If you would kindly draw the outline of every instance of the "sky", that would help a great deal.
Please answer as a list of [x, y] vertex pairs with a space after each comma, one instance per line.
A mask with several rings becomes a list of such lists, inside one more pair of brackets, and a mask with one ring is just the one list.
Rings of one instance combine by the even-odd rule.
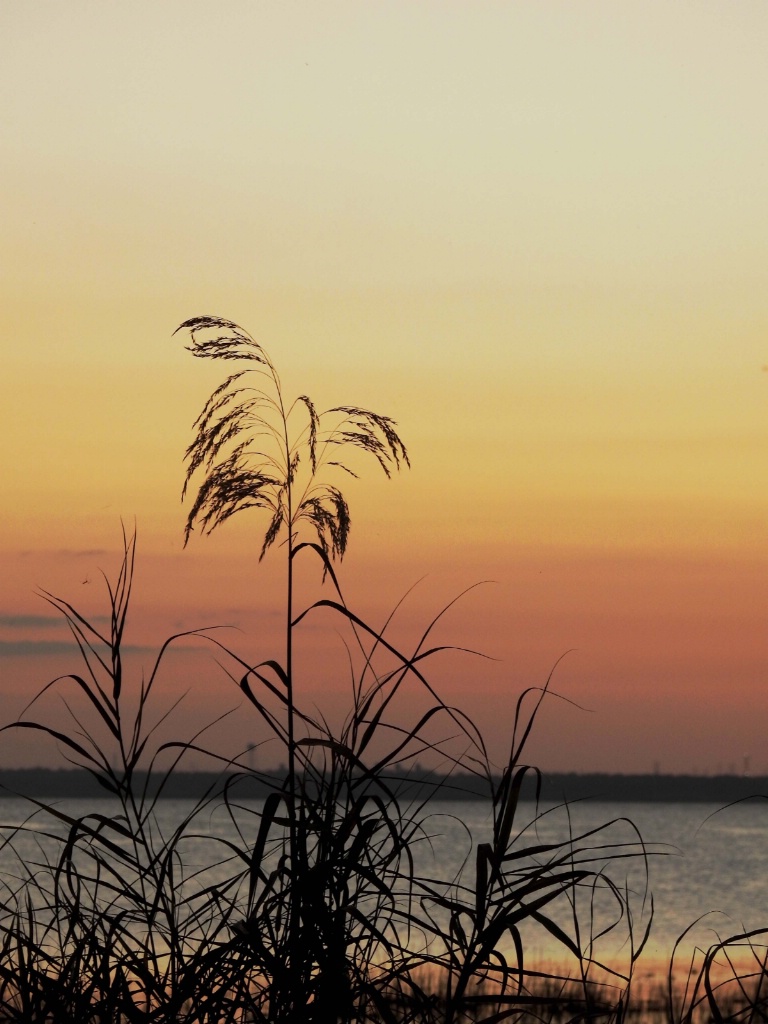
[[[0, 7], [0, 173], [3, 199], [0, 294], [3, 527], [0, 533], [0, 707], [11, 722], [48, 679], [77, 669], [77, 651], [40, 589], [60, 595], [93, 617], [106, 614], [104, 582], [120, 564], [121, 520], [139, 533], [128, 642], [134, 685], [168, 634], [216, 624], [244, 658], [278, 657], [284, 583], [280, 549], [258, 563], [264, 521], [251, 511], [183, 549], [182, 458], [203, 401], [231, 367], [192, 359], [176, 326], [205, 313], [239, 322], [269, 350], [288, 395], [309, 394], [319, 408], [353, 403], [395, 418], [413, 466], [389, 481], [371, 464], [344, 485], [354, 524], [340, 576], [349, 605], [379, 624], [404, 597], [387, 634], [406, 647], [443, 607], [435, 638], [486, 655], [440, 654], [429, 675], [442, 697], [474, 716], [497, 763], [505, 759], [518, 695], [553, 678], [527, 754], [548, 771], [767, 772], [768, 581], [768, 237], [767, 6], [761, 2], [561, 2], [281, 0], [36, 4], [4, 0]], [[162, 672], [159, 706], [187, 694], [176, 714], [180, 732], [234, 708], [222, 727], [228, 746], [262, 742], [261, 728], [201, 641], [186, 640]], [[299, 693], [334, 722], [343, 716], [351, 691], [335, 622], [319, 615], [301, 633]], [[5, 731], [0, 764], [58, 763], [56, 748]], [[317, 594], [317, 572], [305, 566], [306, 596]], [[280, 753], [267, 745], [257, 755], [268, 766]], [[49, 692], [49, 715], [69, 714]], [[416, 715], [420, 697], [401, 710]]]

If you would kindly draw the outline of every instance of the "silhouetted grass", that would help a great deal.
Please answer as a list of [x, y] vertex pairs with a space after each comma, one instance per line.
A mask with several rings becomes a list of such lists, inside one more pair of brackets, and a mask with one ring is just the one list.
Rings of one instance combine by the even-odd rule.
[[[156, 742], [152, 706], [159, 666], [173, 638], [164, 646], [147, 678], [134, 693], [123, 675], [121, 652], [133, 570], [135, 538], [126, 538], [122, 568], [109, 592], [109, 632], [101, 633], [67, 601], [47, 596], [66, 618], [80, 650], [83, 668], [48, 685], [72, 688], [70, 728], [26, 716], [8, 728], [46, 734], [117, 800], [118, 814], [95, 811], [75, 819], [55, 805], [30, 799], [32, 817], [5, 840], [10, 849], [33, 834], [46, 838], [35, 857], [19, 854], [17, 877], [4, 876], [0, 926], [0, 1005], [10, 1020], [487, 1021], [575, 1006], [597, 1013], [607, 980], [625, 990], [630, 972], [616, 972], [590, 954], [598, 925], [581, 934], [574, 909], [583, 893], [592, 909], [606, 895], [612, 907], [603, 927], [631, 934], [628, 894], [608, 878], [606, 861], [642, 854], [642, 846], [611, 843], [599, 830], [542, 845], [518, 818], [523, 748], [543, 692], [526, 716], [524, 696], [518, 703], [509, 761], [496, 788], [482, 742], [467, 717], [434, 697], [432, 707], [409, 726], [396, 699], [407, 685], [425, 686], [428, 634], [408, 656], [346, 609], [331, 564], [326, 565], [339, 613], [368, 641], [349, 716], [336, 736], [324, 723], [293, 706], [302, 731], [295, 741], [296, 774], [259, 804], [238, 804], [237, 781], [255, 774], [238, 758], [219, 762], [230, 774], [224, 796], [203, 797], [170, 834], [160, 832], [155, 802], [186, 754], [203, 749], [200, 740]], [[401, 766], [433, 750], [448, 758], [447, 746], [427, 736], [427, 728], [441, 719], [453, 730], [459, 722], [468, 752], [454, 763], [488, 781], [493, 825], [462, 879], [433, 877], [417, 867], [417, 848], [429, 840], [429, 794], [412, 801]], [[256, 714], [285, 746], [288, 742], [285, 690], [215, 640], [210, 641]], [[579, 992], [564, 977], [538, 972], [527, 963], [521, 930], [533, 923], [555, 940], [573, 963]], [[185, 862], [185, 842], [202, 829], [201, 817], [216, 798], [232, 822], [227, 836], [210, 839], [211, 863], [198, 868]], [[378, 675], [374, 669], [375, 654], [384, 648], [396, 664]], [[242, 821], [249, 814], [258, 819], [256, 841], [245, 840]]]
[[[196, 356], [250, 360], [256, 384], [251, 388], [245, 371], [231, 375], [206, 403], [187, 454], [187, 482], [203, 475], [186, 524], [209, 531], [246, 508], [267, 510], [260, 556], [282, 538], [287, 584], [284, 653], [253, 665], [204, 630], [193, 633], [214, 649], [223, 669], [264, 731], [284, 749], [289, 767], [284, 781], [253, 771], [242, 754], [225, 758], [206, 749], [204, 734], [181, 740], [162, 740], [168, 712], [156, 711], [158, 671], [179, 634], [165, 642], [145, 679], [125, 678], [122, 652], [134, 570], [135, 536], [125, 536], [122, 564], [114, 582], [107, 581], [109, 629], [102, 631], [65, 599], [44, 595], [66, 620], [80, 654], [80, 668], [52, 681], [41, 692], [62, 691], [68, 720], [46, 718], [36, 697], [21, 719], [5, 727], [47, 737], [113, 797], [117, 811], [73, 816], [53, 803], [30, 799], [30, 819], [5, 832], [3, 855], [17, 862], [0, 880], [0, 1017], [5, 1020], [66, 1022], [377, 1022], [381, 1024], [625, 1019], [645, 996], [633, 994], [633, 975], [651, 926], [652, 903], [626, 883], [626, 863], [648, 864], [643, 841], [621, 821], [543, 844], [519, 807], [523, 780], [539, 774], [525, 762], [525, 745], [550, 684], [521, 694], [515, 707], [508, 759], [499, 776], [470, 717], [442, 701], [429, 675], [430, 661], [445, 648], [431, 640], [439, 615], [409, 651], [349, 609], [333, 563], [347, 547], [351, 519], [344, 496], [322, 473], [352, 471], [344, 449], [373, 456], [386, 473], [409, 460], [391, 419], [348, 405], [319, 415], [307, 395], [287, 406], [274, 367], [261, 346], [230, 321], [206, 317], [186, 322]], [[442, 877], [420, 853], [431, 841], [430, 806], [441, 790], [409, 792], [407, 768], [431, 757], [486, 786], [492, 821], [459, 877]], [[351, 680], [350, 713], [337, 731], [298, 700], [293, 654], [294, 632], [303, 620], [323, 612], [347, 630]], [[660, 1011], [681, 1024], [692, 1024], [705, 1009], [716, 1021], [762, 1016], [764, 961], [754, 945], [754, 975], [720, 982], [713, 967], [737, 940], [729, 940], [689, 971], [689, 990]], [[170, 831], [159, 825], [156, 803], [186, 756], [205, 754], [228, 775], [224, 791], [211, 789]], [[308, 559], [318, 563], [328, 595], [299, 610], [294, 607], [294, 572]], [[207, 839], [208, 862], [194, 865], [187, 854], [215, 805], [229, 825]], [[551, 970], [530, 962], [526, 945], [535, 930], [560, 952]], [[271, 788], [261, 804], [239, 800], [238, 785], [254, 776]]]

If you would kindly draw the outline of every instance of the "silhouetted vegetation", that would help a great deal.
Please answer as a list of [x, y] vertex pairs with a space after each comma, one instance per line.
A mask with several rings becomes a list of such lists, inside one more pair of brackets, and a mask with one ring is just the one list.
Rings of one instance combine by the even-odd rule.
[[[175, 636], [166, 641], [145, 678], [127, 678], [121, 654], [134, 570], [135, 538], [126, 536], [117, 579], [107, 582], [109, 629], [102, 631], [65, 599], [45, 595], [66, 619], [80, 654], [79, 670], [53, 680], [41, 693], [63, 690], [70, 722], [46, 717], [38, 700], [10, 728], [49, 738], [114, 801], [75, 818], [51, 801], [29, 798], [29, 818], [4, 832], [4, 855], [16, 858], [16, 870], [3, 875], [0, 902], [0, 1016], [17, 1021], [370, 1022], [444, 1024], [464, 1021], [625, 1019], [632, 1011], [634, 971], [651, 927], [652, 903], [626, 884], [626, 863], [647, 865], [645, 845], [624, 821], [543, 844], [532, 827], [537, 805], [520, 806], [526, 784], [540, 792], [540, 774], [525, 762], [525, 746], [550, 683], [521, 694], [515, 707], [507, 763], [495, 769], [469, 715], [443, 701], [429, 675], [436, 618], [409, 650], [349, 609], [334, 566], [347, 547], [351, 521], [346, 499], [325, 474], [356, 472], [349, 455], [371, 455], [387, 474], [409, 460], [391, 419], [350, 405], [318, 414], [307, 395], [286, 404], [277, 373], [262, 346], [231, 322], [203, 316], [184, 323], [195, 356], [246, 361], [246, 369], [229, 376], [205, 404], [187, 454], [187, 484], [199, 479], [185, 531], [211, 531], [240, 511], [259, 508], [267, 516], [259, 553], [280, 543], [286, 569], [285, 649], [253, 665], [204, 630], [195, 633], [215, 651], [224, 673], [264, 731], [281, 745], [288, 768], [282, 775], [255, 771], [244, 752], [225, 757], [206, 748], [204, 734], [178, 741], [160, 738], [169, 712], [158, 707], [158, 670]], [[303, 705], [293, 657], [295, 633], [303, 620], [323, 613], [347, 632], [351, 688], [349, 714], [337, 731]], [[490, 802], [490, 825], [457, 878], [424, 870], [421, 852], [430, 842], [430, 802], [448, 786], [467, 778]], [[764, 1015], [757, 933], [749, 937], [758, 960], [753, 977], [722, 986], [714, 971], [728, 943], [689, 973], [692, 988], [666, 1010], [683, 1023], [699, 1015]], [[169, 833], [158, 826], [158, 804], [192, 754], [208, 756], [219, 773]], [[294, 608], [294, 573], [315, 563], [328, 595]], [[560, 951], [553, 969], [530, 962], [527, 940], [538, 931]], [[412, 774], [431, 755], [452, 769], [448, 781]], [[201, 837], [213, 809], [227, 825]], [[205, 864], [189, 858], [193, 841], [209, 851]], [[247, 785], [262, 786], [262, 801], [246, 801]]]

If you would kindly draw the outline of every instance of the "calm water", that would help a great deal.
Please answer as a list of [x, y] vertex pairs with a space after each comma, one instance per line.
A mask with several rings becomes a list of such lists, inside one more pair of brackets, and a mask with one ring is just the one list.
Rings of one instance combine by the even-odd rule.
[[[748, 929], [768, 927], [768, 801], [750, 801], [723, 810], [718, 805], [586, 802], [546, 812], [522, 834], [520, 842], [554, 842], [614, 822], [611, 826], [591, 839], [592, 844], [634, 844], [639, 831], [648, 852], [647, 865], [642, 857], [615, 861], [608, 872], [615, 883], [627, 882], [634, 908], [636, 932], [641, 933], [648, 920], [653, 897], [653, 923], [643, 959], [667, 962], [675, 944], [685, 929], [701, 918], [683, 940], [678, 953], [681, 964], [697, 946], [705, 949], [718, 940]], [[431, 820], [436, 831], [442, 821], [443, 840], [436, 847], [436, 858], [449, 870], [456, 870], [471, 845], [457, 819], [466, 824], [476, 842], [482, 840], [488, 829], [488, 819], [482, 804], [469, 802], [440, 808], [444, 815]], [[553, 946], [540, 934], [528, 934], [529, 951], [545, 959], [553, 955]], [[621, 953], [620, 927], [598, 950], [611, 958], [614, 951]], [[520, 825], [535, 812], [532, 804], [523, 804]], [[586, 901], [579, 910], [582, 921], [588, 919]]]
[[[684, 940], [682, 961], [697, 944], [706, 948], [719, 937], [768, 924], [768, 802], [751, 801], [723, 810], [705, 804], [625, 804], [586, 802], [572, 805], [567, 815], [562, 808], [549, 811], [532, 823], [533, 804], [522, 804], [517, 827], [522, 831], [517, 844], [557, 841], [614, 821], [610, 828], [586, 843], [635, 844], [637, 837], [632, 825], [620, 819], [631, 819], [651, 852], [648, 859], [648, 890], [653, 894], [654, 918], [645, 960], [667, 960], [677, 938], [698, 916], [707, 915]], [[429, 836], [418, 847], [417, 870], [451, 879], [473, 870], [473, 845], [488, 839], [489, 822], [486, 805], [481, 802], [435, 802], [424, 829]], [[19, 871], [18, 857], [30, 864], [53, 847], [41, 818], [36, 818], [31, 830], [14, 838], [15, 855], [6, 847], [0, 850], [0, 876], [12, 888]], [[184, 859], [191, 869], [207, 867], [215, 857], [208, 836], [231, 837], [232, 827], [222, 813], [212, 812], [198, 818], [184, 847]], [[649, 918], [650, 900], [644, 899], [645, 881], [643, 858], [614, 861], [610, 874], [615, 883], [629, 886], [638, 933]], [[157, 826], [165, 833], [178, 823], [193, 805], [185, 801], [161, 801]], [[22, 822], [28, 813], [22, 800], [0, 800], [0, 821], [5, 827], [0, 834], [10, 836], [8, 827]], [[254, 840], [258, 828], [260, 803], [244, 801], [240, 824], [245, 842]], [[93, 802], [63, 801], [57, 806], [76, 816], [93, 811], [107, 815], [113, 812], [109, 800]], [[555, 952], [545, 933], [526, 932], [529, 956], [550, 960]], [[596, 948], [601, 955], [625, 957], [627, 947], [622, 948], [624, 928]], [[586, 903], [579, 907], [580, 920], [587, 921], [589, 908]], [[568, 918], [568, 907], [559, 909]]]

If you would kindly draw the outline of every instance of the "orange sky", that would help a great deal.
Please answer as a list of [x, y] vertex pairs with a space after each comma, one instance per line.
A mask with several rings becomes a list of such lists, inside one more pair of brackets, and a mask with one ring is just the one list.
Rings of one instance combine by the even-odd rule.
[[[246, 518], [182, 552], [181, 457], [200, 406], [223, 373], [187, 354], [173, 328], [188, 317], [209, 312], [239, 321], [266, 345], [290, 394], [310, 393], [320, 408], [350, 401], [394, 416], [412, 455], [413, 470], [390, 482], [371, 470], [347, 488], [355, 527], [342, 575], [353, 602], [376, 619], [422, 576], [402, 615], [402, 637], [463, 588], [487, 579], [448, 616], [442, 636], [496, 658], [482, 663], [446, 658], [434, 665], [435, 684], [479, 718], [498, 757], [506, 744], [507, 715], [522, 687], [541, 684], [561, 654], [556, 687], [585, 711], [553, 701], [530, 751], [545, 769], [709, 771], [744, 764], [766, 772], [768, 401], [768, 194], [765, 188], [768, 9], [761, 3], [468, 3], [244, 2], [37, 6], [11, 0], [0, 7], [3, 215], [0, 409], [4, 425], [0, 600], [0, 691], [10, 719], [38, 683], [75, 665], [60, 646], [64, 635], [34, 592], [40, 585], [100, 611], [99, 570], [115, 566], [122, 518], [139, 523], [139, 555], [132, 644], [148, 648], [174, 629], [223, 622], [239, 625], [242, 650], [267, 655], [281, 592], [277, 563], [257, 565], [260, 523]], [[319, 626], [305, 635], [307, 698], [339, 715], [347, 695]], [[198, 660], [185, 723], [202, 718], [232, 697]], [[51, 753], [7, 742], [4, 762], [49, 760]], [[230, 727], [247, 744], [253, 726], [240, 714]], [[163, 683], [169, 695], [178, 692], [181, 670]]]

